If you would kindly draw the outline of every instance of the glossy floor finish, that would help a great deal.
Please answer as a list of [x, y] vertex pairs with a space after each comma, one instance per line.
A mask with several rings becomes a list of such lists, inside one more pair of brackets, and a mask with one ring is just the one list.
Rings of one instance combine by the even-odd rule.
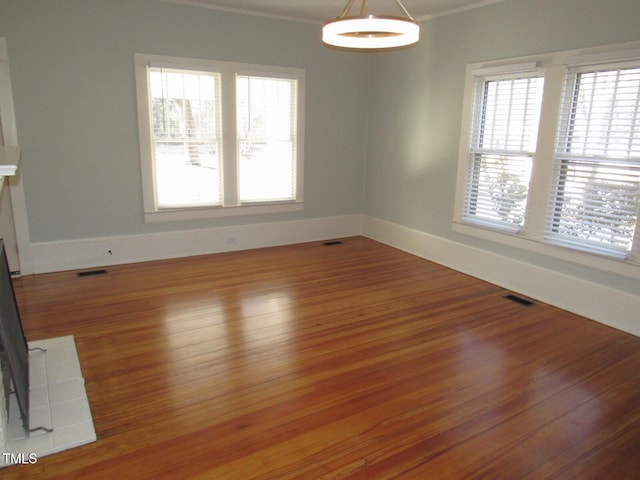
[[14, 281], [28, 341], [74, 334], [98, 441], [41, 459], [35, 464], [3, 468], [3, 478], [214, 479], [534, 479], [637, 479], [640, 465], [640, 339], [540, 303], [528, 307], [503, 298], [510, 292], [364, 238], [350, 238], [333, 247], [315, 243], [108, 268], [108, 274], [81, 277], [69, 272], [27, 277]]

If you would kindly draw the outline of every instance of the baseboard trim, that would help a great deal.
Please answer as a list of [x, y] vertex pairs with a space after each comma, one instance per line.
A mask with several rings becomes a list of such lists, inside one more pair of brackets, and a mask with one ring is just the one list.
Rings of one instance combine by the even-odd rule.
[[44, 273], [175, 258], [350, 237], [361, 235], [521, 294], [558, 307], [640, 337], [640, 323], [637, 319], [637, 313], [640, 309], [640, 297], [599, 284], [539, 267], [366, 215], [355, 214], [342, 216], [194, 230], [52, 242], [32, 243], [29, 247], [29, 264], [31, 269], [23, 274]]
[[640, 297], [605, 286], [560, 273], [425, 233], [403, 226], [365, 215], [363, 219], [363, 235], [369, 238], [505, 288], [512, 291], [558, 307], [640, 337], [640, 324], [637, 313], [640, 309]]
[[112, 265], [176, 258], [266, 247], [350, 237], [360, 235], [362, 230], [362, 214], [341, 216], [204, 229], [62, 241], [31, 243], [29, 250], [31, 271], [22, 271], [22, 275], [101, 267]]

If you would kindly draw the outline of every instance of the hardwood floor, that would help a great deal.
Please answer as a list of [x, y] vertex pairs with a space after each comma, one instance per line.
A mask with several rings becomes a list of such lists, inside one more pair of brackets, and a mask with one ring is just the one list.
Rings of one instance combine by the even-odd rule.
[[526, 307], [503, 298], [510, 292], [364, 238], [349, 238], [334, 247], [316, 243], [107, 268], [109, 274], [82, 277], [70, 272], [25, 277], [14, 281], [28, 341], [74, 334], [98, 438], [95, 443], [42, 458], [35, 465], [19, 465], [0, 470], [2, 478], [215, 479], [568, 479], [637, 479], [640, 471], [640, 339], [544, 304]]

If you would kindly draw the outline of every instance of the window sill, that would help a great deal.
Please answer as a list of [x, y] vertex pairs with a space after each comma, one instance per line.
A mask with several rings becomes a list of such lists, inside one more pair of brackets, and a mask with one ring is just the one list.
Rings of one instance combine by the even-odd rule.
[[234, 207], [213, 207], [191, 208], [171, 209], [148, 212], [144, 214], [145, 223], [151, 223], [212, 218], [252, 215], [258, 215], [299, 211], [303, 210], [303, 202], [288, 202], [286, 203], [254, 204], [250, 204]]
[[627, 260], [620, 260], [569, 249], [541, 242], [518, 233], [507, 233], [476, 225], [453, 221], [453, 231], [485, 240], [536, 253], [614, 274], [636, 279], [640, 278], [640, 264]]

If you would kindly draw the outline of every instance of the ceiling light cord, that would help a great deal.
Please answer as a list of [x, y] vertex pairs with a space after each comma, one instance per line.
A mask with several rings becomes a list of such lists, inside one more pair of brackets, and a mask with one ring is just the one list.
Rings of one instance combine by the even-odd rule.
[[410, 20], [415, 21], [414, 19], [407, 10], [401, 2], [400, 0], [395, 0], [396, 3], [406, 17], [408, 17]]
[[[399, 9], [402, 11], [403, 15], [410, 19], [410, 20], [415, 21], [413, 17], [402, 3], [400, 0], [394, 0]], [[337, 18], [343, 18], [347, 16], [352, 7], [356, 0], [349, 0], [342, 12]], [[365, 15], [367, 0], [362, 0], [360, 9], [359, 14], [361, 17]]]

